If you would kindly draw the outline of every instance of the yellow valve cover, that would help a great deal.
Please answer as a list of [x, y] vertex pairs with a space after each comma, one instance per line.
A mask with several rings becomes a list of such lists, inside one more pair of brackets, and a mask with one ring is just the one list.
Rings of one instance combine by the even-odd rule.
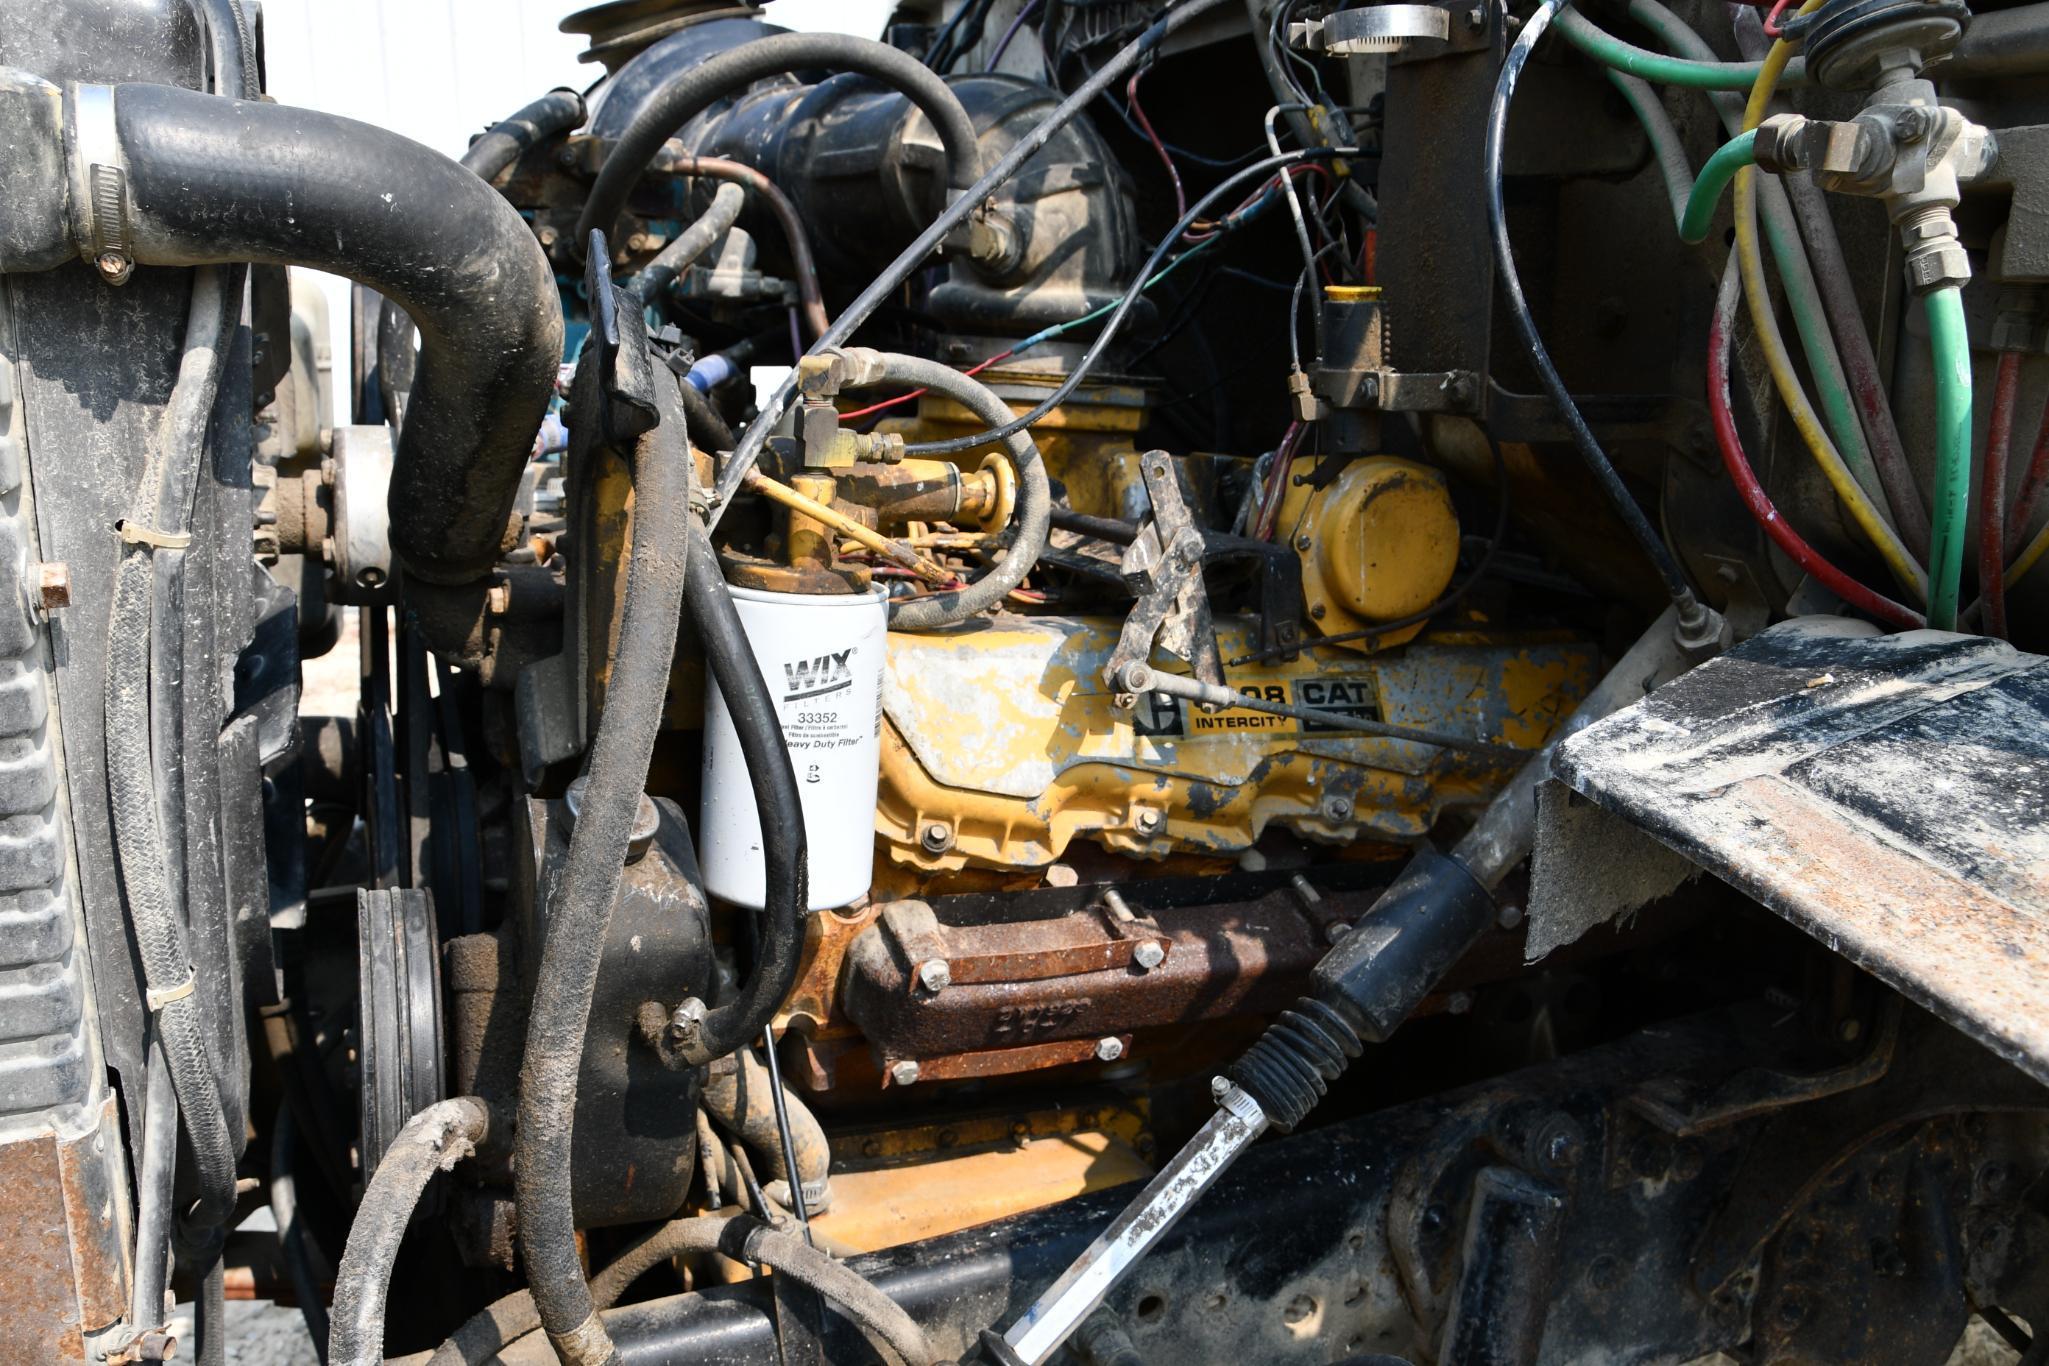
[[[1118, 709], [1101, 673], [1119, 635], [1115, 619], [999, 616], [956, 633], [891, 633], [884, 679], [880, 790], [875, 824], [891, 858], [923, 870], [1038, 867], [1056, 861], [1077, 836], [1131, 855], [1159, 857], [1179, 851], [1229, 854], [1247, 849], [1271, 823], [1315, 840], [1415, 839], [1428, 831], [1446, 807], [1484, 803], [1516, 765], [1412, 742], [1331, 730], [1243, 708], [1208, 713], [1158, 694], [1142, 697], [1133, 712]], [[1273, 700], [1465, 734], [1524, 749], [1538, 749], [1594, 681], [1595, 650], [1578, 640], [1460, 631], [1368, 657], [1333, 648], [1311, 649], [1294, 660], [1226, 667], [1229, 685]], [[1256, 623], [1244, 617], [1217, 621], [1218, 646], [1226, 662], [1256, 649]], [[1179, 663], [1156, 657], [1155, 667], [1186, 672]]]

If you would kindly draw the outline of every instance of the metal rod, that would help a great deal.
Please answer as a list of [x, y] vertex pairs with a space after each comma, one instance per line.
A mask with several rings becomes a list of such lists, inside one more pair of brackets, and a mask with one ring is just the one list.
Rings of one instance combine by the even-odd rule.
[[951, 584], [955, 577], [942, 567], [832, 508], [757, 472], [750, 472], [742, 483], [744, 487], [822, 523], [839, 533], [882, 555], [929, 583], [943, 587]]
[[1113, 1222], [1004, 1334], [1004, 1343], [1029, 1366], [1041, 1366], [1149, 1250], [1267, 1127], [1268, 1119], [1254, 1098], [1219, 1077], [1213, 1084], [1219, 1107], [1216, 1113]]
[[1533, 751], [1434, 730], [1390, 724], [1349, 714], [1264, 699], [1181, 675], [1161, 673], [1144, 664], [1126, 664], [1118, 678], [1119, 690], [1130, 693], [1156, 692], [1188, 700], [1212, 709], [1240, 708], [1294, 719], [1325, 727], [1436, 746], [1520, 763], [1530, 758]]

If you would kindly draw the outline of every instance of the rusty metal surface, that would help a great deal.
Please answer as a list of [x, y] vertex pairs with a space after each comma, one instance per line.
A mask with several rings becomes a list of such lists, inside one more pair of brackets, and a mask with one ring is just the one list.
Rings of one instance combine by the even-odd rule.
[[895, 903], [882, 909], [884, 928], [916, 970], [932, 963], [944, 964], [951, 984], [1028, 981], [1129, 967], [1142, 944], [1152, 942], [1164, 956], [1173, 944], [1148, 917], [1119, 918], [1108, 904], [1060, 918], [959, 926], [941, 926], [927, 903], [911, 901]]
[[6, 1256], [6, 1277], [0, 1288], [0, 1360], [11, 1362], [65, 1362], [86, 1360], [85, 1336], [105, 1330], [125, 1312], [127, 1295], [125, 1201], [115, 1190], [105, 1155], [119, 1144], [115, 1104], [110, 1096], [102, 1106], [96, 1126], [66, 1138], [48, 1129], [0, 1144], [0, 1249]]
[[1694, 671], [1562, 745], [1554, 773], [1575, 791], [1636, 824], [2033, 1075], [2049, 1082], [2049, 794], [2049, 661], [1995, 641], [1925, 632], [1878, 638], [1835, 625], [1787, 624]]
[[[915, 968], [892, 937], [873, 926], [851, 945], [841, 986], [841, 1008], [885, 1056], [920, 1060], [993, 1049], [1010, 1050], [1057, 1041], [1090, 1041], [1152, 1026], [1281, 1009], [1308, 988], [1310, 971], [1328, 946], [1328, 925], [1357, 918], [1379, 894], [1374, 888], [1329, 896], [1308, 905], [1287, 889], [1245, 903], [1157, 909], [1153, 916], [1167, 945], [1163, 961], [1148, 971], [1136, 965], [1013, 980], [955, 982], [938, 991], [913, 990]], [[949, 937], [1059, 934], [1062, 921], [1081, 920], [1084, 933], [1093, 918], [1087, 913], [1055, 920], [946, 929]]]
[[[1094, 1038], [1045, 1042], [1010, 1048], [980, 1050], [910, 1059], [917, 1064], [916, 1084], [1004, 1076], [1062, 1066], [1099, 1061], [1113, 1061], [1129, 1055], [1132, 1038], [1127, 1034], [1108, 1036], [1108, 1041]], [[882, 1071], [884, 1085], [896, 1084], [892, 1065], [904, 1059], [885, 1053]], [[1098, 1053], [1099, 1043], [1115, 1041], [1114, 1057], [1104, 1058]]]

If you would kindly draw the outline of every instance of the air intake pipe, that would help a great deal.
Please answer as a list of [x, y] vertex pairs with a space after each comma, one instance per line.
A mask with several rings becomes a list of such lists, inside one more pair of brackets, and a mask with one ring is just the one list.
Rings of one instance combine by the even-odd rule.
[[389, 499], [391, 545], [414, 577], [434, 584], [461, 584], [484, 576], [499, 558], [529, 450], [549, 399], [562, 349], [563, 325], [550, 268], [530, 229], [511, 206], [471, 171], [399, 135], [337, 116], [156, 85], [55, 87], [18, 71], [0, 71], [0, 120], [14, 131], [9, 194], [0, 198], [0, 271], [50, 269], [76, 253], [118, 285], [136, 264], [183, 266], [236, 262], [307, 266], [347, 276], [399, 302], [418, 326], [422, 339], [417, 378], [399, 437]]

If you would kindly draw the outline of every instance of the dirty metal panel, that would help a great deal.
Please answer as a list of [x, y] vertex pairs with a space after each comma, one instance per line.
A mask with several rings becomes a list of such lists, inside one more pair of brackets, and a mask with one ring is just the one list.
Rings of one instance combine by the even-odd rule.
[[2042, 1080], [2049, 1081], [2049, 752], [2049, 661], [1996, 641], [1924, 631], [1889, 637], [1851, 634], [1849, 623], [1787, 623], [1667, 685], [1644, 701], [1568, 740], [1558, 753], [1554, 774], [1574, 791], [1646, 830]]

